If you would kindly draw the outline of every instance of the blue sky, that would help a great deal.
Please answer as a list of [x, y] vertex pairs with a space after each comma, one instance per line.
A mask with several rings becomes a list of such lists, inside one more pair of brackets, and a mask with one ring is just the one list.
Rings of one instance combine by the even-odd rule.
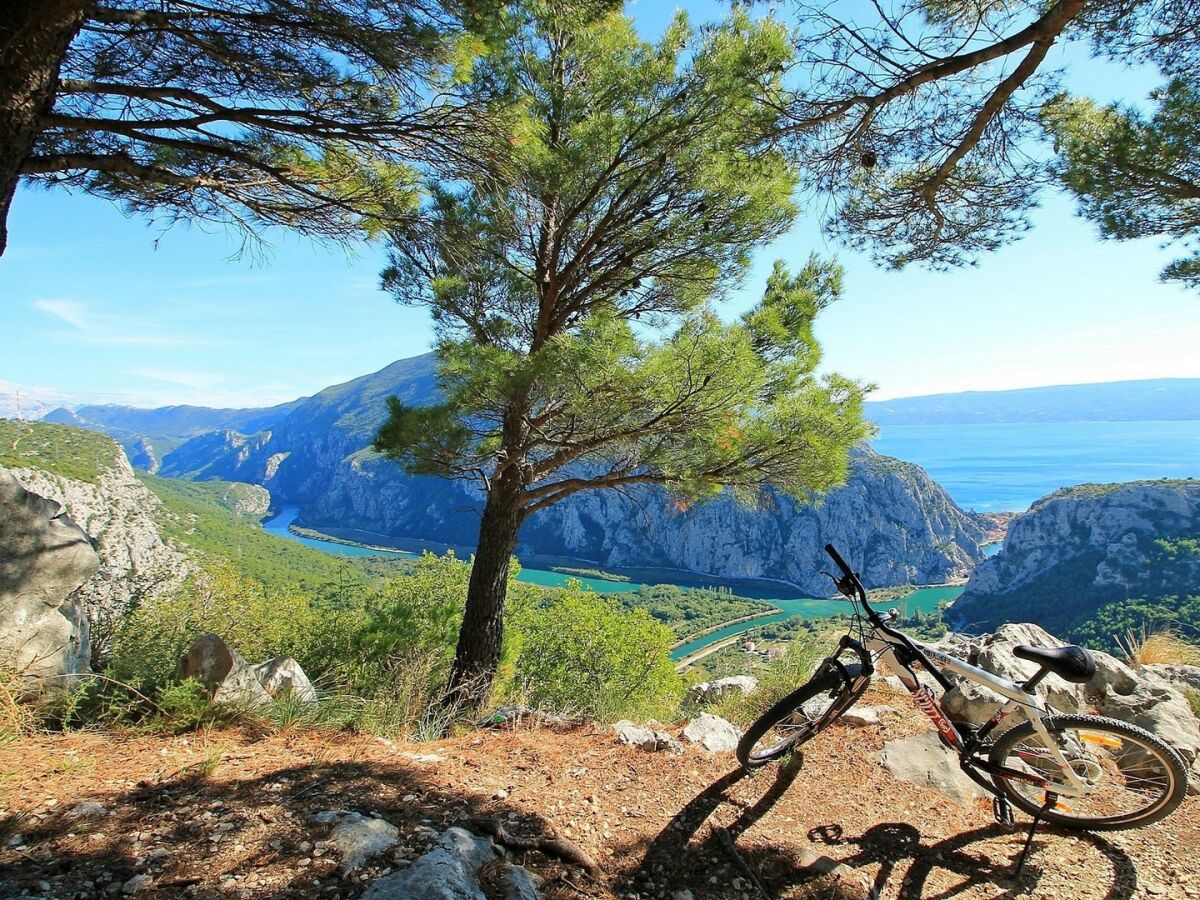
[[[88, 401], [158, 405], [170, 403], [247, 406], [288, 400], [428, 350], [432, 334], [425, 312], [398, 306], [376, 288], [384, 251], [378, 246], [359, 247], [352, 255], [277, 233], [266, 259], [233, 259], [239, 241], [223, 232], [177, 226], [163, 234], [106, 202], [78, 194], [20, 190], [12, 207], [9, 248], [0, 261], [1, 380]], [[828, 369], [878, 384], [877, 398], [938, 392], [1161, 377], [1200, 377], [1200, 296], [1157, 282], [1157, 273], [1174, 255], [1153, 242], [1101, 243], [1091, 225], [1075, 217], [1069, 198], [1049, 196], [1034, 218], [1035, 228], [1024, 240], [981, 259], [979, 267], [940, 274], [917, 269], [888, 272], [822, 237], [817, 210], [776, 243], [761, 250], [745, 287], [722, 307], [731, 316], [752, 302], [775, 258], [801, 263], [811, 251], [838, 256], [847, 269], [845, 297], [824, 314], [818, 328]], [[1121, 71], [1069, 51], [1058, 60], [1071, 66], [1073, 86], [1106, 100], [1116, 91], [1143, 90], [1153, 82], [1143, 73]], [[660, 30], [671, 8], [644, 0], [629, 7], [647, 34]], [[719, 4], [685, 3], [701, 19]]]

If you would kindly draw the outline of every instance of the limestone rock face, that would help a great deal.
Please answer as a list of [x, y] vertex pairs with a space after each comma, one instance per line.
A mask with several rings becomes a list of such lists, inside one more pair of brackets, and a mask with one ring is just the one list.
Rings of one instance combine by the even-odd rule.
[[81, 588], [79, 597], [94, 622], [122, 611], [135, 601], [141, 602], [176, 589], [195, 568], [186, 556], [163, 542], [153, 515], [161, 502], [135, 476], [127, 459], [114, 443], [114, 455], [109, 467], [94, 484], [68, 478], [36, 468], [23, 468], [10, 470], [26, 488], [59, 503], [92, 541], [99, 556], [99, 569]]
[[1082, 486], [1058, 491], [1040, 500], [1010, 524], [1001, 552], [977, 565], [965, 590], [949, 611], [955, 627], [992, 628], [1004, 621], [1034, 621], [1063, 634], [1101, 605], [1134, 597], [1185, 596], [1200, 580], [1200, 562], [1184, 553], [1174, 560], [1164, 560], [1156, 540], [1193, 537], [1200, 529], [1200, 481], [1172, 481]]
[[26, 676], [31, 694], [59, 685], [65, 686], [70, 679], [46, 679], [89, 671], [90, 649], [87, 612], [77, 590], [100, 569], [100, 559], [84, 531], [67, 514], [58, 502], [28, 491], [11, 471], [0, 467], [0, 661]]

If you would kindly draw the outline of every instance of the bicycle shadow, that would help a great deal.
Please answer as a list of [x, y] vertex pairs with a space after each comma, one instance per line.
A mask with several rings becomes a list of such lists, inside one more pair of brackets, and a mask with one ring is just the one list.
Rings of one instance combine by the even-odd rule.
[[[996, 900], [1026, 896], [1038, 886], [1045, 871], [1038, 855], [1046, 849], [1046, 834], [1066, 835], [1090, 844], [1111, 864], [1112, 881], [1104, 900], [1130, 900], [1137, 888], [1137, 872], [1127, 853], [1097, 835], [1045, 826], [1040, 829], [1021, 877], [1011, 877], [1024, 842], [1024, 830], [1014, 832], [995, 824], [949, 837], [933, 844], [923, 845], [921, 829], [909, 823], [887, 822], [876, 824], [857, 837], [845, 837], [840, 824], [830, 823], [809, 830], [809, 842], [841, 847], [854, 846], [855, 853], [835, 857], [804, 847], [758, 843], [753, 847], [738, 846], [736, 841], [769, 813], [795, 780], [804, 762], [798, 752], [791, 761], [776, 770], [776, 777], [758, 799], [747, 803], [731, 795], [730, 789], [748, 777], [741, 767], [726, 774], [691, 799], [646, 847], [639, 863], [622, 878], [628, 890], [642, 888], [653, 881], [653, 873], [678, 867], [680, 859], [696, 859], [698, 872], [704, 869], [703, 859], [719, 856], [732, 859], [758, 889], [758, 897], [775, 898], [783, 892], [813, 882], [816, 897], [896, 895], [900, 900], [946, 900], [987, 884], [997, 889]], [[723, 803], [740, 810], [732, 822], [724, 826], [712, 823], [704, 834], [700, 833]], [[933, 893], [924, 893], [938, 872], [953, 875], [953, 886]], [[1013, 838], [1010, 847], [983, 846], [1004, 836]], [[696, 884], [699, 898], [707, 885]]]

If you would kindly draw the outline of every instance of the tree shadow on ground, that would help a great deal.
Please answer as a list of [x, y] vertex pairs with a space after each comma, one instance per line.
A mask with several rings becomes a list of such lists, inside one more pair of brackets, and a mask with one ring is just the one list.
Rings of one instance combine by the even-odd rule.
[[[666, 897], [682, 887], [691, 888], [699, 898], [722, 890], [732, 874], [712, 884], [713, 861], [721, 857], [729, 863], [724, 870], [742, 876], [752, 896], [775, 898], [794, 889], [793, 897], [848, 898], [875, 897], [893, 893], [902, 900], [948, 900], [980, 886], [992, 885], [996, 899], [1025, 896], [1037, 889], [1045, 872], [1037, 857], [1045, 842], [1036, 839], [1022, 875], [1012, 877], [1023, 843], [1024, 829], [1014, 832], [995, 824], [923, 845], [921, 831], [910, 823], [888, 822], [877, 824], [856, 837], [845, 837], [841, 825], [832, 822], [809, 830], [809, 843], [853, 849], [852, 853], [822, 854], [812, 848], [758, 843], [750, 847], [738, 845], [737, 840], [765, 817], [793, 783], [804, 761], [798, 753], [791, 762], [777, 769], [775, 778], [757, 800], [747, 803], [732, 796], [730, 790], [749, 774], [740, 768], [727, 773], [696, 796], [645, 846], [628, 848], [629, 856], [641, 851], [641, 858], [613, 885], [614, 891], [635, 891]], [[1109, 880], [1106, 900], [1128, 900], [1137, 888], [1137, 872], [1127, 853], [1095, 834], [1045, 827], [1038, 834], [1060, 834], [1090, 845], [1110, 863], [1111, 873], [1094, 872], [1095, 881]], [[712, 819], [722, 804], [738, 810], [732, 823], [722, 826]], [[1006, 836], [1013, 837], [1011, 852], [982, 844]], [[680, 880], [665, 889], [662, 874], [673, 871], [681, 873]], [[952, 887], [932, 886], [949, 881]]]
[[[529, 836], [547, 835], [552, 830], [546, 820], [468, 791], [430, 768], [408, 762], [320, 762], [282, 767], [257, 776], [212, 778], [194, 768], [123, 790], [95, 791], [88, 796], [110, 810], [107, 815], [72, 819], [67, 808], [39, 822], [18, 825], [25, 847], [0, 850], [0, 898], [44, 896], [60, 899], [121, 897], [120, 886], [136, 875], [149, 874], [154, 881], [136, 892], [138, 897], [244, 898], [355, 897], [382, 872], [396, 865], [393, 854], [398, 850], [413, 858], [423, 854], [436, 834], [456, 822], [471, 830], [470, 819], [501, 820], [507, 830]], [[400, 829], [399, 844], [350, 877], [339, 872], [337, 854], [321, 847], [330, 827], [309, 822], [312, 812], [342, 809], [382, 817]], [[579, 879], [579, 872], [537, 853], [515, 856], [515, 863], [531, 862], [552, 882], [560, 874]], [[239, 757], [235, 752], [225, 759], [222, 770], [229, 773]]]

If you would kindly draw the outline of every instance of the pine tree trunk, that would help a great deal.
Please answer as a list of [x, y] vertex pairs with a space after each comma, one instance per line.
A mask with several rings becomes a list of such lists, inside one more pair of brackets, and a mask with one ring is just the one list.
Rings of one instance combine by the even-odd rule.
[[60, 66], [68, 46], [80, 28], [89, 0], [7, 0], [0, 16], [0, 256], [4, 253], [7, 243], [7, 218], [19, 179], [22, 165], [30, 154], [41, 128], [41, 118], [53, 105]]
[[503, 633], [503, 619], [510, 563], [523, 517], [522, 507], [523, 487], [519, 472], [513, 466], [494, 481], [483, 511], [477, 548], [469, 582], [465, 612], [446, 700], [448, 704], [474, 708], [486, 701], [490, 693], [500, 658]]

